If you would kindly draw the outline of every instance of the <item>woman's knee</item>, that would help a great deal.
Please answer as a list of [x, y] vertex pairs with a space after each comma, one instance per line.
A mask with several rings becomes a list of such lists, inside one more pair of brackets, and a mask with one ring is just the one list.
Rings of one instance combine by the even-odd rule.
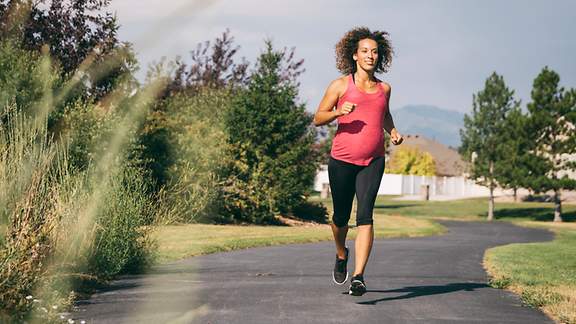
[[335, 226], [340, 228], [348, 225], [349, 217], [341, 216], [334, 214], [332, 218], [332, 221]]

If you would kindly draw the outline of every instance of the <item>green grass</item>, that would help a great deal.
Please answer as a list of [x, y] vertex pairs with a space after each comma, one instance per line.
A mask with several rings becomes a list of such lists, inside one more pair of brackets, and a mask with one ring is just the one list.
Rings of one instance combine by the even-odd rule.
[[500, 288], [507, 288], [521, 295], [523, 302], [533, 307], [539, 307], [557, 321], [563, 323], [576, 323], [576, 224], [572, 223], [556, 224], [550, 224], [527, 222], [523, 225], [545, 227], [551, 229], [556, 233], [556, 238], [553, 242], [520, 244], [514, 244], [492, 248], [488, 250], [485, 256], [485, 265], [492, 278], [491, 282], [493, 286]]
[[[383, 214], [430, 218], [451, 218], [461, 220], [483, 220], [487, 217], [488, 198], [479, 198], [450, 201], [410, 201], [394, 200], [398, 196], [378, 196], [375, 206], [375, 212]], [[528, 220], [537, 221], [553, 221], [553, 203], [527, 202], [521, 202], [517, 203], [509, 202], [503, 203], [497, 202], [495, 205], [495, 219], [499, 220], [514, 221], [524, 221]], [[576, 221], [576, 205], [563, 205], [563, 217], [566, 222], [572, 222]], [[328, 206], [332, 205], [330, 200], [323, 200], [316, 197], [312, 200], [323, 202]]]
[[[168, 262], [192, 256], [252, 247], [294, 243], [300, 243], [324, 241], [332, 239], [332, 233], [329, 225], [301, 226], [248, 226], [226, 225], [188, 224], [184, 225], [174, 225], [158, 226], [152, 234], [158, 243], [158, 256], [159, 262]], [[375, 215], [375, 234], [376, 238], [395, 237], [410, 237], [440, 234], [446, 231], [444, 227], [431, 221], [423, 219], [417, 219], [400, 216], [393, 216]], [[354, 238], [357, 232], [352, 228], [349, 233], [349, 238]]]

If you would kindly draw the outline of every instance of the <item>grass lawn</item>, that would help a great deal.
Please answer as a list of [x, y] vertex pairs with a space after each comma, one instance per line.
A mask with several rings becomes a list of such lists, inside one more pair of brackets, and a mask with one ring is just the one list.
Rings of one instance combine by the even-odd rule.
[[[331, 228], [327, 225], [303, 226], [248, 226], [193, 224], [171, 225], [159, 226], [154, 230], [153, 234], [158, 243], [158, 262], [168, 262], [191, 256], [251, 247], [295, 243], [318, 242], [332, 239]], [[375, 236], [379, 238], [390, 237], [409, 237], [439, 234], [444, 232], [444, 227], [429, 220], [398, 216], [386, 216], [379, 214], [375, 214]], [[352, 228], [349, 233], [349, 238], [354, 238], [357, 232]]]
[[576, 223], [566, 223], [560, 224], [536, 222], [525, 222], [521, 225], [543, 227], [553, 230], [556, 234], [556, 238], [553, 242], [540, 243], [514, 244], [488, 249], [484, 261], [485, 266], [492, 277], [492, 286], [509, 289], [520, 295], [525, 303], [531, 306], [540, 308], [560, 323], [576, 323]]
[[[488, 198], [479, 198], [449, 201], [408, 201], [394, 200], [395, 196], [379, 196], [375, 205], [375, 212], [382, 214], [408, 216], [420, 218], [445, 219], [472, 220], [483, 220], [487, 217]], [[497, 202], [495, 205], [495, 219], [499, 220], [514, 221], [551, 221], [553, 218], [553, 203], [528, 202], [514, 203], [503, 203]], [[563, 217], [566, 222], [576, 222], [576, 205], [563, 205]], [[331, 200], [324, 200], [314, 197], [312, 200], [325, 203], [327, 206], [331, 206]]]

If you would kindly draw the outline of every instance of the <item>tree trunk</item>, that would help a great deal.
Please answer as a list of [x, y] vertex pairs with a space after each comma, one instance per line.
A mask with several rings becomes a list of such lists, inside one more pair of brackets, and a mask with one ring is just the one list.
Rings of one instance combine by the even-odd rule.
[[489, 188], [490, 192], [489, 201], [488, 212], [488, 216], [487, 221], [492, 221], [494, 217], [494, 197], [493, 193], [494, 189], [493, 174], [493, 170], [494, 166], [492, 161], [489, 162], [490, 181]]
[[554, 194], [555, 192], [554, 197], [555, 206], [554, 213], [554, 222], [561, 222], [563, 221], [561, 215], [561, 202], [560, 191], [555, 189]]
[[517, 194], [518, 188], [514, 187], [513, 190], [514, 202], [518, 202], [518, 196]]

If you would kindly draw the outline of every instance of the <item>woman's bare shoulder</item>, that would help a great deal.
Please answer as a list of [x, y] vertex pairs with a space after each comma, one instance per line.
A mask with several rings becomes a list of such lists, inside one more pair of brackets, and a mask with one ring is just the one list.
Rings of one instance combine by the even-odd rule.
[[378, 81], [381, 85], [386, 94], [389, 94], [391, 91], [391, 85], [388, 83], [387, 82], [378, 80]]
[[347, 76], [342, 76], [338, 78], [333, 80], [328, 87], [327, 91], [329, 92], [336, 93], [340, 96], [345, 93], [347, 86]]

